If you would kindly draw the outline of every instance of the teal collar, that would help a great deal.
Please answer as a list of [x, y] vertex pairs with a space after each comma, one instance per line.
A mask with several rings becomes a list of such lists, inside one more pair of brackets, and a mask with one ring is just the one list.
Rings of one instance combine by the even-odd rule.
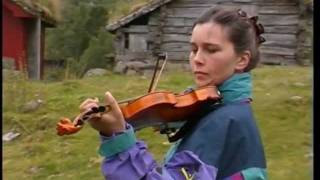
[[250, 98], [251, 100], [252, 94], [252, 87], [251, 74], [249, 73], [235, 73], [228, 79], [221, 84], [218, 88], [223, 97], [222, 102], [225, 103], [236, 102], [241, 100]]

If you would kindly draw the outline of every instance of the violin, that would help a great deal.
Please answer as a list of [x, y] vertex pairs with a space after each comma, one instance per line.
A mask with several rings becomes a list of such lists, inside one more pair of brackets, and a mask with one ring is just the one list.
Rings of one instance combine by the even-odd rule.
[[[153, 126], [166, 123], [183, 121], [200, 110], [202, 105], [208, 103], [215, 103], [222, 99], [216, 86], [209, 86], [203, 87], [178, 94], [169, 91], [155, 92], [151, 82], [148, 94], [135, 98], [118, 102], [120, 108], [125, 120], [132, 125], [135, 130], [138, 130], [149, 126]], [[92, 108], [91, 111], [85, 113], [72, 122], [67, 118], [61, 118], [57, 125], [57, 134], [61, 136], [68, 134], [73, 134], [79, 131], [82, 127], [85, 121], [91, 118], [94, 114], [101, 113], [106, 113], [111, 110], [109, 105], [99, 105], [101, 106]], [[161, 70], [162, 72], [165, 63], [162, 66]], [[152, 80], [153, 83], [154, 78]]]
[[[175, 94], [171, 92], [154, 92], [143, 96], [131, 101], [124, 103], [118, 103], [125, 119], [129, 123], [133, 126], [135, 130], [138, 130], [148, 126], [152, 126], [163, 123], [177, 122], [185, 120], [193, 114], [200, 110], [201, 106], [205, 103], [215, 103], [221, 99], [219, 92], [215, 86], [207, 86], [185, 93], [179, 94]], [[101, 106], [92, 108], [91, 110], [80, 117], [76, 122], [72, 123], [66, 118], [62, 118], [58, 124], [58, 135], [72, 134], [77, 132], [79, 130], [86, 120], [90, 119], [93, 114], [100, 113], [105, 113], [111, 110], [109, 105], [107, 106]]]

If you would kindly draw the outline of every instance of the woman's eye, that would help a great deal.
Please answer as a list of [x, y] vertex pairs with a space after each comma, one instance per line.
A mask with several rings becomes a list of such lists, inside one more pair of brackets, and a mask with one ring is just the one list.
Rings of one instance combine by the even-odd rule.
[[195, 54], [197, 53], [198, 49], [196, 48], [191, 48], [191, 52]]
[[217, 49], [209, 49], [211, 48], [207, 49], [207, 50], [209, 53], [213, 53], [217, 52]]

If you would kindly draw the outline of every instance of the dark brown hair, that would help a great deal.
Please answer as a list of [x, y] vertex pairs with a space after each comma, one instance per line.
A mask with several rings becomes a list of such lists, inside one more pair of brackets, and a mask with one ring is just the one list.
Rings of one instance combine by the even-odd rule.
[[257, 24], [258, 17], [256, 16], [251, 18], [247, 17], [247, 14], [243, 11], [239, 9], [227, 9], [217, 6], [209, 9], [200, 16], [193, 25], [193, 29], [197, 24], [204, 24], [209, 22], [213, 22], [221, 25], [227, 28], [227, 32], [229, 40], [233, 43], [234, 47], [236, 53], [239, 54], [247, 50], [251, 52], [251, 58], [248, 65], [244, 70], [246, 73], [256, 67], [259, 61], [260, 57], [259, 48], [258, 50], [260, 44], [265, 41], [263, 37], [259, 36], [264, 32], [262, 24]]

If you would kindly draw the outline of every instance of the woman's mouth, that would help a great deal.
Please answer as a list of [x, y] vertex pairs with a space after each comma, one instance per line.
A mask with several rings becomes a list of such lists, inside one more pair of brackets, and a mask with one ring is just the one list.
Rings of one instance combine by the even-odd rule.
[[196, 79], [201, 80], [207, 79], [206, 78], [208, 75], [208, 73], [205, 73], [200, 71], [196, 71], [195, 73], [194, 71], [194, 74], [196, 78]]

